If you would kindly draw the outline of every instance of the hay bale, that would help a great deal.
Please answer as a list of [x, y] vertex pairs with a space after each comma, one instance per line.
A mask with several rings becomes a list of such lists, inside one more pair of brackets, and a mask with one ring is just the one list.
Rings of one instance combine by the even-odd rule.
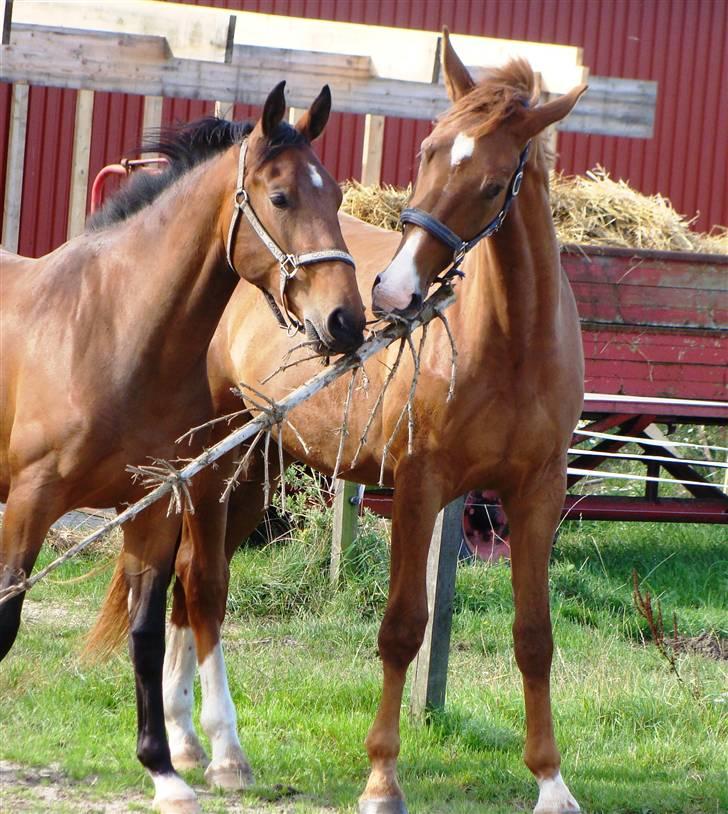
[[[647, 196], [633, 189], [624, 180], [613, 181], [604, 169], [598, 167], [583, 176], [568, 176], [555, 172], [551, 174], [551, 202], [557, 234], [561, 243], [626, 247], [639, 249], [681, 251], [728, 254], [728, 229], [722, 228], [711, 234], [701, 234], [690, 230], [691, 221], [676, 212], [669, 200], [660, 195]], [[410, 199], [411, 187], [403, 189], [390, 186], [363, 186], [354, 180], [344, 185], [343, 211], [381, 228], [397, 230], [400, 213]]]

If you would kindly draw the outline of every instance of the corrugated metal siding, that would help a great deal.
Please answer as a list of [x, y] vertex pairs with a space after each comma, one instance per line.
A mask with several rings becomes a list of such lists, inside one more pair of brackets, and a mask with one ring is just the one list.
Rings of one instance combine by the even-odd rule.
[[[728, 223], [728, 152], [725, 147], [725, 134], [728, 130], [728, 4], [714, 0], [395, 0], [188, 0], [194, 4], [353, 22], [437, 30], [445, 22], [454, 32], [582, 46], [585, 63], [595, 75], [656, 80], [659, 84], [654, 137], [651, 141], [563, 133], [559, 140], [559, 166], [569, 173], [581, 173], [599, 163], [647, 194], [658, 192], [670, 198], [677, 209], [691, 216], [699, 211], [698, 228]], [[24, 253], [37, 254], [48, 250], [64, 240], [71, 155], [69, 136], [74, 121], [74, 92], [37, 89], [31, 93], [31, 111], [20, 245]], [[90, 175], [137, 143], [141, 134], [142, 98], [98, 93], [95, 106]], [[359, 176], [363, 126], [362, 116], [334, 114], [317, 148], [328, 168], [339, 179]], [[418, 146], [430, 127], [426, 123], [403, 119], [386, 120], [383, 181], [403, 185], [414, 177]], [[211, 112], [213, 103], [165, 100], [163, 121], [186, 120]], [[7, 86], [0, 93], [0, 158], [6, 149], [9, 110]], [[235, 116], [255, 115], [251, 107], [236, 106]], [[4, 189], [4, 160], [0, 175], [0, 195]], [[41, 200], [41, 168], [44, 181]]]

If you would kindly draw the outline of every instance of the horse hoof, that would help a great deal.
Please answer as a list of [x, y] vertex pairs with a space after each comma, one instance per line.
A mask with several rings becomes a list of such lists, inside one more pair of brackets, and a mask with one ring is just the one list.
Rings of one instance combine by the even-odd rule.
[[539, 798], [532, 814], [580, 814], [581, 810], [578, 803], [570, 792], [559, 772], [552, 778], [542, 779], [539, 783], [540, 789]]
[[246, 763], [237, 763], [227, 762], [216, 765], [211, 763], [207, 768], [204, 775], [208, 785], [226, 790], [238, 790], [247, 788], [253, 784], [253, 774], [250, 766]]
[[172, 765], [176, 771], [185, 771], [200, 768], [206, 768], [210, 762], [208, 757], [204, 750], [200, 745], [195, 746], [189, 746], [182, 750], [177, 752], [172, 755]]
[[359, 801], [358, 810], [359, 814], [408, 814], [406, 804], [402, 798], [388, 798], [384, 799], [368, 799]]
[[177, 800], [165, 799], [154, 802], [154, 810], [162, 814], [203, 814], [197, 800], [183, 799]]

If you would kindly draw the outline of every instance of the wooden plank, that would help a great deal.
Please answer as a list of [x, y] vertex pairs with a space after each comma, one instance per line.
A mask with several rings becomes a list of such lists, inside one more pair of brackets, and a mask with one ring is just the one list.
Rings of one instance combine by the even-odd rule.
[[3, 0], [2, 17], [2, 36], [1, 41], [3, 45], [7, 45], [10, 41], [13, 12], [13, 0]]
[[[39, 26], [17, 25], [11, 45], [3, 46], [2, 77], [4, 81], [28, 81], [34, 84], [198, 99], [261, 104], [282, 75], [295, 77], [288, 90], [289, 104], [306, 107], [326, 82], [331, 85], [337, 111], [364, 114], [401, 116], [405, 112], [408, 118], [431, 120], [449, 106], [443, 86], [428, 83], [370, 77], [370, 57], [319, 53], [235, 45], [232, 66], [215, 62], [172, 57], [167, 40], [157, 37], [74, 31], [70, 29], [50, 29]], [[625, 136], [631, 132], [625, 124]], [[79, 72], [80, 60], [85, 68]]]
[[71, 175], [71, 186], [67, 232], [67, 238], [70, 239], [82, 233], [85, 225], [91, 140], [94, 102], [94, 92], [89, 90], [81, 90], [77, 93], [74, 132], [74, 140]]
[[359, 484], [337, 479], [335, 485], [335, 493], [333, 507], [333, 524], [332, 545], [330, 567], [330, 579], [332, 583], [338, 584], [357, 534], [359, 507]]
[[184, 3], [157, 2], [153, 0], [105, 0], [93, 3], [74, 0], [24, 0], [16, 7], [15, 22], [20, 23], [127, 34], [161, 36], [168, 40], [171, 50], [176, 57], [224, 61], [229, 46], [230, 14], [227, 10], [193, 6]]
[[162, 124], [163, 106], [164, 100], [162, 96], [146, 96], [144, 102], [142, 127], [144, 135], [151, 131], [159, 130]]
[[421, 717], [431, 710], [441, 709], [445, 702], [453, 603], [458, 555], [462, 534], [462, 519], [464, 508], [464, 498], [460, 497], [446, 506], [438, 515], [433, 532], [428, 560], [427, 577], [428, 609], [430, 613], [424, 640], [414, 665], [410, 707], [413, 715]]
[[361, 183], [365, 185], [379, 184], [381, 177], [385, 121], [385, 117], [367, 114], [365, 118], [365, 126], [363, 144]]
[[29, 85], [18, 81], [13, 85], [10, 115], [10, 126], [8, 140], [4, 210], [2, 229], [2, 243], [5, 248], [14, 252], [18, 251], [24, 169], [29, 91]]

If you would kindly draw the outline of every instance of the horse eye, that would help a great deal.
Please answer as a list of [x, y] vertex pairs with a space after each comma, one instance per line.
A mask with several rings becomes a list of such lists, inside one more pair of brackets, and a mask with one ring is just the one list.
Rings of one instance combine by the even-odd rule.
[[503, 184], [493, 183], [488, 183], [484, 189], [484, 194], [487, 199], [493, 199], [501, 192], [503, 188]]
[[270, 200], [273, 205], [278, 208], [286, 208], [289, 203], [287, 198], [285, 194], [281, 192], [277, 192], [270, 195]]

